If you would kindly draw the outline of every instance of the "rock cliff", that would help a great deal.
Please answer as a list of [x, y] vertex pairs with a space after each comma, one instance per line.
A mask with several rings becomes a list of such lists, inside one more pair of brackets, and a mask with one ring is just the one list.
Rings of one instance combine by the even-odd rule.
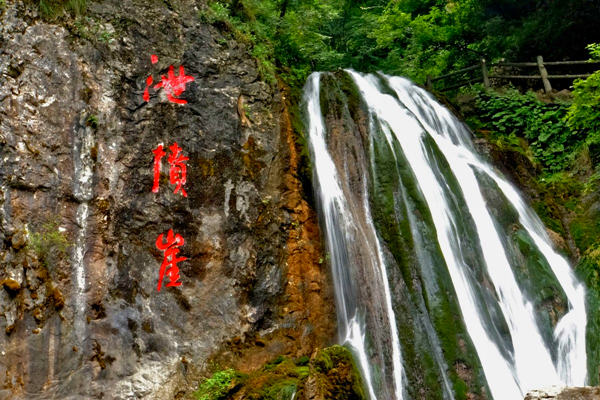
[[[335, 311], [315, 213], [306, 201], [297, 174], [298, 164], [295, 139], [281, 90], [264, 83], [245, 45], [197, 18], [203, 3], [190, 0], [147, 2], [136, 0], [107, 0], [90, 2], [84, 16], [63, 15], [51, 22], [40, 18], [36, 3], [9, 0], [0, 12], [0, 288], [0, 398], [174, 398], [197, 387], [200, 376], [213, 362], [250, 372], [276, 355], [309, 356], [335, 338]], [[187, 160], [187, 198], [174, 193], [164, 167], [158, 193], [153, 193], [153, 151], [160, 143], [167, 147], [177, 142]], [[188, 260], [179, 263], [182, 286], [157, 289], [158, 272], [164, 254], [154, 246], [158, 235], [172, 229], [186, 240], [180, 254]], [[170, 65], [185, 67], [185, 74], [195, 78], [178, 98], [188, 101], [183, 105], [170, 102], [163, 91], [151, 90], [148, 103], [142, 98], [148, 75], [166, 75]]]

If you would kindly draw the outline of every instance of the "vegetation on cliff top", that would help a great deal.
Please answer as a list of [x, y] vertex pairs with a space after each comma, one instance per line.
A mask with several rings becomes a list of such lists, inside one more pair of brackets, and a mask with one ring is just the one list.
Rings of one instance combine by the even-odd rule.
[[492, 1], [488, 0], [366, 0], [362, 1], [336, 0], [326, 2], [283, 0], [210, 0], [201, 15], [208, 22], [227, 27], [253, 45], [253, 52], [267, 73], [277, 72], [292, 86], [302, 86], [308, 73], [315, 70], [333, 70], [339, 68], [352, 68], [363, 71], [381, 70], [388, 73], [405, 75], [422, 82], [427, 74], [435, 75], [450, 69], [469, 65], [483, 57], [493, 59], [501, 57], [532, 60], [540, 53], [548, 59], [582, 59], [586, 56], [585, 45], [597, 40], [595, 29], [600, 11], [600, 3], [596, 1], [576, 0], [567, 2], [534, 0], [525, 1], [513, 0]]

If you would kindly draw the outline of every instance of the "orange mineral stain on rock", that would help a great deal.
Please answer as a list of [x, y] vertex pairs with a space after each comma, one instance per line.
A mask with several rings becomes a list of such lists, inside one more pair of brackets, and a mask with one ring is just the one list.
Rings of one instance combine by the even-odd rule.
[[296, 331], [300, 338], [299, 351], [302, 355], [311, 353], [313, 349], [323, 347], [331, 341], [335, 334], [335, 312], [333, 300], [333, 292], [328, 275], [327, 265], [323, 263], [323, 250], [321, 244], [319, 227], [315, 211], [311, 208], [302, 196], [302, 184], [298, 178], [299, 158], [289, 114], [285, 107], [282, 117], [282, 129], [285, 133], [289, 150], [289, 162], [290, 168], [285, 177], [286, 193], [285, 191], [286, 207], [290, 212], [292, 219], [291, 227], [288, 232], [287, 247], [287, 281], [286, 290], [288, 314], [293, 316], [297, 322], [296, 327], [312, 327], [312, 332], [307, 335], [300, 331]]
[[[287, 106], [283, 104], [280, 116], [281, 150], [283, 157], [283, 170], [280, 190], [283, 194], [276, 205], [289, 214], [289, 223], [282, 223], [283, 234], [287, 235], [285, 254], [285, 259], [281, 261], [284, 285], [283, 291], [276, 306], [278, 324], [267, 334], [254, 332], [229, 340], [213, 357], [211, 362], [222, 367], [230, 367], [242, 372], [249, 373], [259, 368], [267, 362], [280, 355], [291, 357], [309, 356], [319, 349], [331, 344], [335, 340], [336, 328], [336, 320], [332, 285], [322, 247], [319, 227], [316, 213], [303, 197], [303, 188], [298, 176], [300, 158]], [[250, 140], [243, 146], [248, 156], [243, 160], [248, 171], [258, 170], [251, 156], [256, 150], [254, 141]]]

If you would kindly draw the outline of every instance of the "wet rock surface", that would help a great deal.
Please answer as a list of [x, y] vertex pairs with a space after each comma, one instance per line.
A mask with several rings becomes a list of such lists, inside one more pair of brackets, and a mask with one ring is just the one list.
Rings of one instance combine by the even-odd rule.
[[600, 399], [600, 387], [583, 387], [581, 388], [555, 388], [540, 390], [535, 390], [530, 392], [526, 395], [525, 400], [595, 400]]
[[[203, 3], [184, 0], [154, 3], [131, 0], [90, 2], [85, 18], [66, 17], [53, 24], [41, 20], [33, 3], [9, 2], [0, 17], [0, 261], [0, 398], [172, 398], [197, 385], [198, 377], [210, 358], [245, 365], [249, 370], [277, 354], [308, 355], [333, 338], [335, 319], [331, 296], [315, 214], [303, 198], [296, 172], [295, 146], [279, 90], [262, 82], [247, 48], [197, 18]], [[187, 198], [173, 192], [164, 163], [158, 193], [153, 193], [152, 150], [162, 143], [166, 148], [177, 141], [188, 161]], [[156, 289], [163, 254], [154, 246], [158, 235], [171, 229], [186, 239], [180, 255], [188, 259], [179, 264], [182, 286]], [[142, 97], [147, 77], [152, 74], [156, 82], [171, 66], [185, 66], [185, 73], [195, 79], [181, 96], [188, 105], [170, 103], [162, 91], [153, 91], [147, 104]], [[242, 125], [236, 107], [241, 95], [251, 123]], [[150, 62], [151, 53], [159, 56], [156, 65]]]

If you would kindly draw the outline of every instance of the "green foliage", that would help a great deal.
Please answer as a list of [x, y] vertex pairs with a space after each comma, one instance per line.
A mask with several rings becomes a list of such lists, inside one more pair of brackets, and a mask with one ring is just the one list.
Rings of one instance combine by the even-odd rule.
[[70, 27], [71, 32], [73, 35], [97, 44], [97, 43], [110, 44], [114, 39], [114, 31], [108, 31], [105, 26], [103, 26], [101, 21], [88, 16], [77, 16]]
[[87, 0], [40, 0], [38, 5], [41, 16], [47, 20], [55, 20], [66, 12], [68, 12], [74, 15], [79, 16], [83, 15], [87, 8]]
[[[531, 61], [540, 53], [548, 59], [581, 58], [585, 56], [584, 46], [596, 37], [593, 27], [598, 16], [589, 11], [587, 0], [574, 0], [570, 2], [557, 2], [505, 0], [499, 3], [486, 0], [458, 0], [452, 1], [430, 0], [364, 0], [359, 2], [348, 0], [315, 1], [271, 0], [210, 0], [200, 13], [200, 19], [231, 32], [239, 39], [252, 45], [252, 53], [257, 59], [264, 79], [272, 81], [275, 72], [292, 87], [302, 87], [308, 74], [315, 70], [334, 70], [338, 68], [351, 68], [363, 71], [381, 70], [387, 73], [406, 75], [423, 83], [427, 75], [435, 75], [478, 62], [481, 57], [492, 60], [502, 57]], [[590, 47], [590, 51], [599, 51], [597, 47]]]
[[252, 56], [256, 59], [260, 75], [263, 80], [274, 85], [276, 81], [275, 74], [276, 70], [274, 52], [272, 40], [275, 34], [275, 12], [273, 8], [275, 3], [271, 1], [247, 0], [214, 1], [209, 1], [208, 6], [202, 9], [199, 14], [199, 18], [204, 22], [214, 25], [230, 32], [236, 40], [250, 45]]
[[194, 395], [197, 400], [220, 400], [228, 398], [227, 395], [233, 391], [236, 387], [242, 383], [246, 377], [244, 374], [239, 373], [232, 369], [226, 369], [228, 370], [219, 371], [214, 374], [202, 382]]
[[[600, 145], [600, 71], [597, 71], [586, 79], [574, 81], [573, 102], [566, 115], [565, 119], [570, 129], [577, 132], [585, 139], [585, 143], [594, 150], [592, 156], [596, 164], [600, 161], [600, 151], [597, 150]], [[587, 46], [593, 58], [600, 58], [600, 44], [592, 44]]]
[[111, 32], [105, 31], [101, 31], [98, 37], [99, 42], [108, 43], [113, 39], [113, 35]]
[[55, 220], [49, 220], [43, 224], [40, 228], [30, 233], [29, 238], [28, 246], [36, 254], [38, 259], [46, 268], [50, 268], [63, 259], [66, 258], [69, 247], [69, 242], [65, 233], [61, 232], [59, 229], [59, 223]]
[[592, 59], [599, 60], [600, 58], [600, 43], [591, 43], [593, 44], [588, 44], [586, 47], [590, 53], [590, 54], [592, 57]]
[[199, 11], [199, 18], [204, 22], [211, 24], [230, 24], [230, 13], [228, 7], [224, 4], [218, 1], [208, 3], [208, 7]]
[[480, 120], [486, 123], [494, 130], [496, 134], [505, 138], [515, 144], [517, 138], [523, 138], [528, 142], [534, 158], [549, 172], [556, 172], [564, 169], [569, 166], [580, 149], [581, 137], [580, 133], [569, 128], [564, 121], [568, 109], [566, 105], [557, 103], [543, 103], [536, 99], [532, 93], [522, 94], [515, 90], [509, 90], [502, 94], [491, 92], [480, 92], [477, 97], [476, 104], [481, 113], [479, 115]]

